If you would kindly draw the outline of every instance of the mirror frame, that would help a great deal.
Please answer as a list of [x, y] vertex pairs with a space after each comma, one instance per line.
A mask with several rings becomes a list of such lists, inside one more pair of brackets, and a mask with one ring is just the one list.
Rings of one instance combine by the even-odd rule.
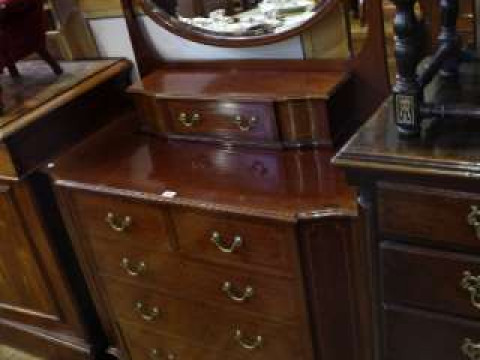
[[148, 17], [157, 24], [171, 33], [191, 41], [208, 45], [223, 47], [230, 47], [234, 48], [259, 46], [271, 44], [282, 41], [300, 34], [318, 22], [333, 9], [338, 3], [342, 3], [342, 0], [325, 0], [320, 4], [317, 5], [316, 9], [317, 13], [308, 20], [298, 26], [281, 33], [269, 34], [264, 34], [256, 36], [243, 36], [223, 34], [213, 32], [196, 27], [182, 22], [164, 11], [154, 11], [152, 6], [146, 4], [145, 0], [136, 0], [137, 3]]

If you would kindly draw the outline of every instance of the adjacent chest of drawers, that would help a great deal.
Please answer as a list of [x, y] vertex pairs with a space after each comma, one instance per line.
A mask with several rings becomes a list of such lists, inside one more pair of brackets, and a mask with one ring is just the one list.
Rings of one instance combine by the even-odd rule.
[[40, 171], [45, 164], [56, 159], [59, 155], [111, 120], [112, 103], [116, 105], [115, 111], [121, 109], [117, 103], [129, 81], [130, 63], [124, 60], [96, 60], [63, 63], [64, 74], [57, 78], [45, 64], [35, 61], [21, 62], [18, 67], [23, 76], [19, 79], [11, 79], [8, 74], [0, 75], [4, 88], [5, 110], [0, 119], [0, 358], [16, 356], [49, 360], [79, 360], [92, 359], [104, 350], [106, 342], [82, 277], [57, 207], [50, 182]]
[[430, 358], [475, 360], [480, 354], [480, 247], [478, 167], [475, 161], [478, 156], [478, 125], [468, 120], [448, 124], [434, 121], [427, 125], [421, 139], [401, 140], [396, 133], [389, 115], [391, 110], [389, 101], [336, 158], [336, 162], [347, 168], [351, 182], [360, 188], [362, 205], [368, 213], [371, 233], [365, 244], [365, 265], [359, 268], [371, 281], [370, 293], [373, 305], [371, 344], [375, 344], [378, 359], [401, 360], [412, 360]]
[[[77, 254], [80, 258], [105, 326], [109, 331], [113, 354], [131, 360], [156, 359], [314, 359], [364, 358], [357, 306], [357, 292], [353, 271], [356, 225], [353, 198], [340, 173], [330, 166], [331, 150], [281, 151], [221, 148], [211, 145], [160, 141], [113, 127], [60, 161], [52, 172], [65, 218], [69, 225]], [[101, 151], [107, 144], [119, 150], [110, 154]]]

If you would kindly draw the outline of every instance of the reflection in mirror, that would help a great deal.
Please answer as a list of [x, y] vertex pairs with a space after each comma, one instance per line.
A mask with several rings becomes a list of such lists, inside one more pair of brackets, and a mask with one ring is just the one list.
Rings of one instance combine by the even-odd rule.
[[305, 23], [317, 14], [317, 7], [325, 0], [143, 0], [150, 6], [156, 7], [156, 11], [163, 11], [183, 23], [206, 31], [224, 35], [243, 36], [257, 36], [267, 34], [278, 34], [295, 28]]

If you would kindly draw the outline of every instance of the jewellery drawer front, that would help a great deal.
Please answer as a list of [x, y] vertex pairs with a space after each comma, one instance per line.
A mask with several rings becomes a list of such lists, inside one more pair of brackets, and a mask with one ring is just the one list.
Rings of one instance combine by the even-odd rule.
[[383, 359], [394, 360], [453, 359], [476, 360], [480, 354], [480, 323], [449, 316], [430, 313], [426, 312], [393, 307], [386, 307], [385, 312], [384, 326], [385, 330], [384, 340], [385, 342]]
[[190, 299], [195, 299], [246, 311], [270, 318], [274, 320], [292, 322], [298, 321], [301, 311], [301, 301], [299, 294], [299, 285], [294, 281], [247, 271], [189, 261], [172, 254], [149, 252], [132, 248], [127, 251], [104, 242], [96, 245], [95, 252], [98, 268], [101, 273], [148, 287], [154, 290], [160, 290]]
[[378, 202], [379, 231], [385, 236], [407, 236], [410, 240], [449, 246], [462, 246], [477, 250], [480, 249], [480, 196], [476, 194], [427, 188], [416, 186], [406, 186], [395, 184], [384, 184], [379, 185]]
[[160, 207], [145, 203], [127, 200], [119, 197], [106, 196], [82, 192], [75, 192], [73, 198], [76, 205], [79, 211], [82, 227], [91, 239], [91, 243], [94, 244], [101, 238], [116, 240], [120, 241], [119, 246], [133, 244], [136, 246], [158, 250], [162, 249], [167, 251], [171, 246], [166, 211]]
[[[305, 358], [299, 350], [295, 348], [290, 348], [285, 352], [285, 345], [277, 341], [264, 342], [259, 348], [250, 348], [249, 343], [255, 341], [255, 339], [236, 339], [237, 333], [233, 334], [233, 339], [227, 338], [222, 342], [220, 338], [209, 347], [190, 342], [181, 338], [168, 336], [157, 332], [153, 332], [129, 323], [121, 322], [122, 331], [130, 349], [132, 360], [159, 359], [171, 360], [180, 359], [209, 360], [269, 360], [273, 359], [286, 360], [297, 359], [301, 360]], [[239, 340], [243, 342], [246, 347], [239, 343]]]
[[478, 257], [443, 252], [427, 249], [394, 244], [386, 242], [381, 245], [381, 258], [383, 298], [386, 303], [404, 305], [480, 319], [480, 258]]
[[247, 353], [259, 352], [262, 358], [269, 359], [284, 358], [289, 359], [302, 358], [302, 333], [298, 327], [265, 321], [261, 318], [255, 317], [240, 311], [232, 311], [228, 309], [191, 300], [172, 297], [151, 291], [147, 291], [134, 287], [129, 287], [114, 281], [107, 281], [107, 288], [117, 317], [123, 325], [122, 332], [128, 333], [130, 326], [125, 326], [126, 322], [141, 326], [151, 331], [184, 339], [188, 343], [200, 344], [208, 348], [219, 350], [229, 348], [234, 352], [245, 351], [247, 347], [252, 349]]
[[215, 101], [173, 100], [167, 101], [159, 100], [157, 106], [162, 107], [166, 107], [167, 110], [163, 112], [166, 116], [165, 123], [165, 127], [168, 132], [181, 135], [195, 135], [216, 138], [233, 139], [268, 142], [278, 141], [278, 134], [273, 103]]
[[255, 267], [268, 268], [273, 271], [291, 274], [295, 266], [296, 246], [294, 230], [289, 226], [274, 222], [246, 220], [225, 216], [185, 209], [174, 209], [172, 213], [172, 219], [175, 225], [180, 251], [189, 257], [203, 259], [218, 263], [223, 263]]

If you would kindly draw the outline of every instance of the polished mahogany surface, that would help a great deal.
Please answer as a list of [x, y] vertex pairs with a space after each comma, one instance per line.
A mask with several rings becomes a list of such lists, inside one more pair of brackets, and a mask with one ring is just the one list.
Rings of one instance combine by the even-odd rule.
[[[392, 126], [393, 120], [392, 112], [393, 108], [390, 99], [381, 107], [369, 122], [365, 124], [340, 153], [337, 157], [336, 162], [341, 165], [375, 169], [379, 168], [406, 173], [417, 173], [455, 176], [469, 178], [478, 176], [480, 171], [478, 160], [480, 156], [480, 124], [477, 120], [465, 119], [446, 120], [442, 121], [436, 120], [426, 121], [421, 137], [417, 139], [402, 138]], [[433, 102], [455, 104], [468, 103], [478, 103], [479, 99], [478, 91], [478, 84], [480, 80], [479, 63], [462, 65], [460, 77], [457, 81], [450, 81], [438, 79], [432, 84], [427, 98]]]
[[[277, 151], [222, 147], [184, 142], [166, 141], [133, 133], [133, 129], [124, 129], [125, 125], [116, 124], [76, 149], [57, 163], [53, 174], [60, 185], [117, 193], [139, 198], [151, 198], [161, 202], [187, 205], [207, 209], [219, 209], [290, 221], [300, 218], [312, 218], [338, 214], [355, 214], [355, 204], [352, 190], [347, 187], [341, 171], [334, 169], [330, 163], [332, 151], [323, 149], [303, 151], [299, 150]], [[161, 195], [166, 191], [173, 191], [178, 194], [171, 199]]]
[[323, 72], [305, 71], [288, 71], [246, 70], [219, 68], [221, 69], [205, 69], [193, 68], [191, 69], [180, 69], [158, 70], [147, 76], [138, 83], [129, 88], [129, 92], [146, 94], [160, 98], [193, 98], [197, 100], [216, 99], [220, 97], [224, 100], [264, 100], [319, 99], [328, 99], [337, 88], [348, 80], [349, 74], [343, 71], [327, 71]]

